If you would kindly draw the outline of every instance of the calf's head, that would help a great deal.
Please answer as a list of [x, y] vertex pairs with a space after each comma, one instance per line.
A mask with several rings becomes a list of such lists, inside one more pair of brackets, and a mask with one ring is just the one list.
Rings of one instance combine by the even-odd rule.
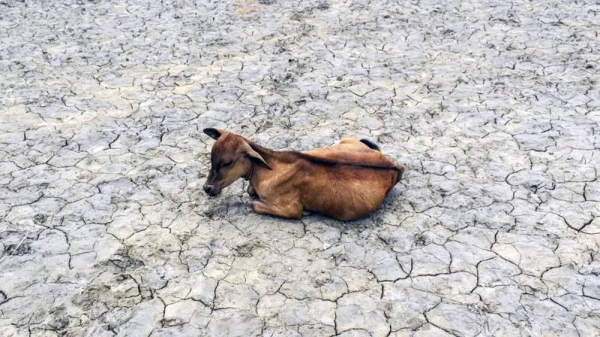
[[271, 169], [261, 155], [252, 148], [246, 139], [236, 134], [225, 131], [212, 128], [207, 128], [203, 130], [207, 135], [216, 140], [211, 151], [211, 168], [205, 184], [202, 189], [209, 195], [214, 196], [219, 194], [223, 189], [231, 184], [241, 177], [247, 176], [251, 172], [253, 164], [258, 164]]

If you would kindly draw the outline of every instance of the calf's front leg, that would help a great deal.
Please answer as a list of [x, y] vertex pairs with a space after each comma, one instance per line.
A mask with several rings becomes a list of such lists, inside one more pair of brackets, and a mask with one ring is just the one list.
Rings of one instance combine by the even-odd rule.
[[257, 193], [255, 189], [254, 188], [250, 182], [247, 188], [247, 192], [250, 196], [254, 198], [255, 197], [257, 197]]
[[261, 201], [254, 201], [252, 204], [252, 208], [254, 212], [262, 214], [267, 214], [287, 218], [300, 219], [302, 215], [303, 206], [299, 203], [292, 203], [285, 205], [279, 205], [281, 206], [267, 204]]

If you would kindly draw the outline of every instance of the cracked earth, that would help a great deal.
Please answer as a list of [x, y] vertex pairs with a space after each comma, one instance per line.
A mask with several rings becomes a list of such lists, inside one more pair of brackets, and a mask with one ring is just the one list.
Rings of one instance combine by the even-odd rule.
[[[600, 336], [600, 143], [599, 39], [600, 5], [591, 1], [301, 1], [267, 0], [201, 1], [3, 1], [0, 9], [0, 336]], [[406, 167], [405, 175], [376, 213], [362, 220], [344, 223], [311, 214], [294, 222], [251, 213], [244, 182], [238, 181], [216, 200], [205, 197], [201, 187], [208, 171], [211, 140], [200, 131], [206, 126], [232, 130], [271, 148], [306, 150], [335, 143], [342, 137], [366, 137], [378, 143], [383, 152]]]

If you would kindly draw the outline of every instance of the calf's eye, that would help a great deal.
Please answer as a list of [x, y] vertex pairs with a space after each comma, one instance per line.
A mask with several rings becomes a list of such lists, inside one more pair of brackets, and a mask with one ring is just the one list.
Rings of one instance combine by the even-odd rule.
[[231, 166], [232, 162], [231, 161], [229, 162], [224, 163], [223, 162], [222, 167], [226, 167]]

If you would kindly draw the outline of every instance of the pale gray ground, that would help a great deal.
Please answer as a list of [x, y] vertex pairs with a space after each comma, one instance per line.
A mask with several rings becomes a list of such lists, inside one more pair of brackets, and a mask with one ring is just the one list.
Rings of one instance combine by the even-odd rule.
[[[157, 1], [3, 1], [0, 5], [0, 336], [301, 336], [596, 336], [600, 334], [600, 151], [599, 35], [600, 5], [591, 1], [317, 1], [253, 0], [185, 2]], [[209, 200], [202, 192], [212, 141], [200, 131], [208, 126], [231, 129], [270, 147], [306, 150], [336, 142], [341, 138], [365, 136], [380, 144], [382, 151], [407, 168], [405, 177], [372, 217], [349, 224], [310, 215], [297, 222], [252, 213], [240, 181], [218, 198]]]

